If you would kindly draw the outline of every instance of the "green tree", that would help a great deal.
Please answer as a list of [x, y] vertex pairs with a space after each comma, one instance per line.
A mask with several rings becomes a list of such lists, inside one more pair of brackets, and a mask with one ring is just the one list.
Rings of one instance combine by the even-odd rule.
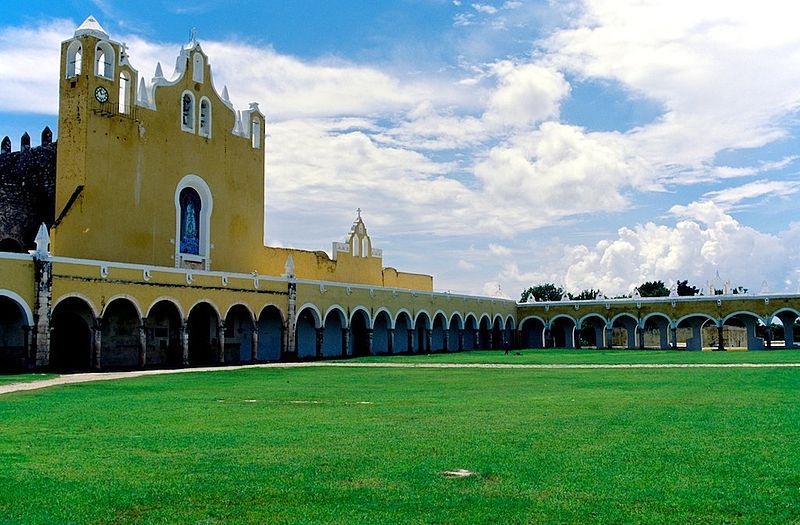
[[600, 290], [590, 289], [586, 289], [577, 294], [578, 295], [569, 294], [570, 300], [594, 300], [600, 292]]
[[683, 281], [679, 280], [677, 282], [677, 292], [678, 296], [695, 296], [700, 293], [700, 289], [694, 286], [689, 286], [688, 279]]
[[521, 297], [521, 302], [525, 303], [531, 295], [535, 297], [537, 301], [559, 301], [564, 293], [564, 289], [552, 283], [545, 283], [530, 287], [522, 292]]
[[667, 289], [663, 281], [649, 281], [640, 285], [638, 288], [639, 293], [641, 297], [664, 297], [669, 296], [669, 289]]

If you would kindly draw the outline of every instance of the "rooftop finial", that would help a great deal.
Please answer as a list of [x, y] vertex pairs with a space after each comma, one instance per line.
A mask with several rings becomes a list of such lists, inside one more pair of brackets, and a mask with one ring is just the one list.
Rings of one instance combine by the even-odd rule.
[[192, 28], [191, 31], [191, 42], [193, 46], [197, 44], [197, 28]]
[[42, 223], [37, 233], [35, 240], [36, 249], [33, 252], [34, 255], [45, 258], [49, 257], [49, 246], [51, 242], [47, 226], [43, 223]]
[[358, 219], [361, 219], [361, 214], [362, 210], [359, 206], [356, 211], [357, 211], [357, 215]]
[[108, 39], [108, 35], [93, 16], [89, 16], [75, 31], [74, 36], [77, 37], [87, 35], [95, 36], [100, 39]]

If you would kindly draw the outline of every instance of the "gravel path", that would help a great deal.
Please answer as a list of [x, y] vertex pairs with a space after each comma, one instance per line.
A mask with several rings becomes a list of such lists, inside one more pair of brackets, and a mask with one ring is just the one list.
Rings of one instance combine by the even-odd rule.
[[299, 363], [277, 363], [160, 370], [146, 370], [122, 372], [107, 372], [68, 374], [45, 380], [5, 384], [0, 386], [0, 395], [9, 393], [42, 389], [53, 386], [169, 374], [226, 371], [253, 368], [308, 368], [312, 367], [381, 368], [431, 368], [435, 369], [458, 368], [481, 369], [644, 369], [667, 368], [800, 368], [800, 363], [738, 363], [716, 364], [701, 363], [693, 364], [529, 364], [434, 363], [390, 363], [368, 362], [303, 362]]

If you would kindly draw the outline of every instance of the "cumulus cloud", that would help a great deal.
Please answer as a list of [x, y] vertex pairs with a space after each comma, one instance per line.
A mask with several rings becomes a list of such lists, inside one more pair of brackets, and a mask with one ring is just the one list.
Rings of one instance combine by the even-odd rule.
[[58, 108], [59, 51], [61, 41], [74, 32], [75, 25], [70, 21], [57, 20], [33, 27], [10, 27], [0, 28], [0, 79], [3, 79], [3, 87], [0, 91], [0, 111], [55, 114]]
[[757, 4], [745, 2], [726, 3], [724, 8], [714, 2], [697, 3], [689, 0], [679, 0], [667, 3], [608, 0], [584, 0], [569, 28], [557, 31], [541, 43], [551, 61], [560, 68], [585, 78], [608, 79], [619, 82], [632, 92], [659, 102], [667, 109], [657, 121], [632, 131], [629, 136], [643, 156], [649, 159], [660, 175], [676, 182], [696, 183], [696, 169], [702, 169], [712, 178], [715, 154], [724, 149], [760, 147], [786, 135], [784, 116], [796, 110], [800, 103], [800, 35], [791, 22], [800, 12], [800, 7], [777, 0], [768, 0]]
[[800, 254], [793, 248], [800, 239], [800, 223], [793, 223], [777, 234], [764, 233], [740, 223], [710, 201], [674, 208], [674, 214], [680, 218], [674, 225], [647, 223], [619, 229], [615, 238], [600, 241], [594, 246], [561, 244], [555, 253], [545, 254], [540, 260], [545, 260], [548, 271], [520, 271], [516, 263], [505, 265], [498, 277], [500, 281], [520, 289], [541, 282], [563, 283], [568, 290], [575, 292], [588, 288], [600, 289], [608, 294], [630, 293], [635, 287], [645, 281], [662, 280], [668, 284], [685, 279], [701, 288], [719, 272], [723, 279], [731, 281], [734, 286], [742, 285], [752, 290], [760, 290], [760, 283], [765, 280], [772, 291], [797, 291], [800, 284]]
[[535, 64], [516, 65], [509, 61], [502, 61], [493, 65], [493, 69], [499, 80], [497, 87], [490, 96], [484, 118], [490, 124], [521, 127], [529, 125], [535, 122], [558, 117], [559, 103], [569, 92], [569, 85], [560, 72]]

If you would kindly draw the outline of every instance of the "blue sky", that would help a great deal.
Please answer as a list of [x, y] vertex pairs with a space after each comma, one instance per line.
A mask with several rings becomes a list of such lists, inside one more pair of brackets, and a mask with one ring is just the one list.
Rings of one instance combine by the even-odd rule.
[[628, 293], [641, 281], [688, 279], [702, 289], [718, 270], [723, 279], [754, 290], [797, 291], [800, 286], [800, 225], [797, 205], [800, 188], [797, 108], [800, 103], [800, 36], [792, 23], [800, 9], [776, 0], [753, 3], [671, 1], [579, 0], [574, 2], [419, 0], [370, 2], [332, 1], [70, 1], [5, 5], [0, 28], [0, 134], [10, 134], [16, 148], [23, 129], [36, 137], [44, 124], [56, 128], [58, 45], [91, 13], [115, 39], [129, 44], [132, 65], [148, 80], [159, 61], [168, 77], [178, 51], [194, 26], [210, 59], [218, 89], [226, 84], [237, 107], [256, 100], [268, 117], [266, 243], [324, 250], [345, 234], [359, 206], [376, 245], [384, 249], [384, 264], [406, 270], [433, 273], [437, 289], [517, 297], [525, 286], [551, 280], [573, 291], [597, 287], [609, 294]]

